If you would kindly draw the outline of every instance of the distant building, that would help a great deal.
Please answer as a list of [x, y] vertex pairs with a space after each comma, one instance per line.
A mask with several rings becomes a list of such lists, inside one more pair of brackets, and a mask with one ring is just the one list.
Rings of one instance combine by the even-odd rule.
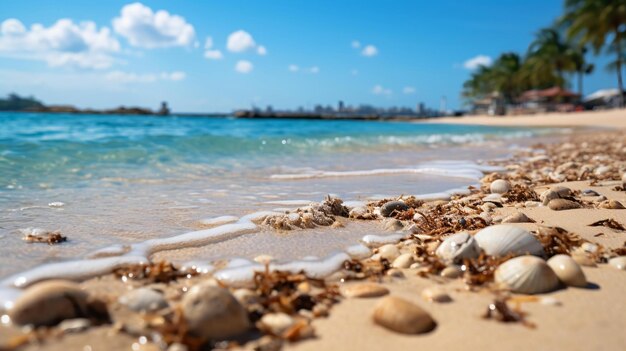
[[524, 109], [531, 110], [538, 112], [556, 111], [563, 112], [573, 111], [580, 100], [580, 95], [568, 90], [557, 87], [554, 87], [542, 90], [531, 90], [524, 92], [519, 99]]
[[337, 111], [339, 112], [343, 112], [345, 107], [344, 106], [344, 102], [340, 100], [338, 103], [338, 107]]
[[158, 112], [159, 115], [168, 115], [170, 114], [170, 110], [168, 106], [167, 102], [163, 101], [161, 104], [161, 106]]
[[273, 109], [272, 105], [268, 105], [266, 108], [266, 112], [269, 113], [273, 113]]

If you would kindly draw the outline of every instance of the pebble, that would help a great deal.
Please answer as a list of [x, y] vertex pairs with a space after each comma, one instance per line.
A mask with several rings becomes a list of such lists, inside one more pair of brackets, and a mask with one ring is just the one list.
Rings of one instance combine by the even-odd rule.
[[424, 310], [417, 305], [401, 298], [390, 296], [381, 300], [374, 308], [373, 319], [375, 323], [395, 332], [406, 334], [417, 334], [429, 332], [435, 328], [436, 324], [432, 317]]
[[167, 307], [168, 303], [162, 293], [150, 288], [138, 288], [128, 292], [121, 296], [118, 300], [120, 304], [124, 305], [130, 309], [137, 312], [153, 312]]
[[580, 208], [580, 204], [577, 203], [573, 201], [565, 199], [558, 198], [552, 200], [548, 203], [548, 207], [553, 210], [556, 211], [575, 209]]
[[85, 318], [78, 318], [74, 319], [68, 319], [63, 321], [59, 323], [58, 328], [65, 333], [71, 333], [80, 332], [85, 330], [91, 326], [90, 320]]
[[379, 254], [381, 258], [387, 259], [388, 261], [393, 262], [400, 254], [400, 252], [396, 245], [392, 244], [387, 244], [378, 248], [378, 254]]
[[349, 211], [349, 217], [352, 218], [357, 219], [362, 218], [366, 216], [368, 212], [367, 208], [363, 207], [356, 207]]
[[608, 261], [608, 264], [617, 269], [624, 270], [626, 270], [626, 256], [620, 256], [612, 258]]
[[57, 324], [64, 320], [85, 317], [87, 316], [87, 293], [80, 289], [79, 285], [71, 281], [57, 280], [49, 280], [34, 285], [26, 289], [22, 295], [16, 300], [13, 308], [9, 311], [9, 315], [14, 324], [25, 325], [32, 324], [36, 326], [48, 326]]
[[295, 324], [295, 319], [285, 313], [268, 313], [262, 317], [258, 324], [261, 330], [262, 329], [270, 332], [274, 335], [280, 336], [281, 335]]
[[227, 289], [204, 283], [201, 283], [192, 287], [183, 297], [181, 303], [181, 308], [184, 319], [188, 329], [191, 333], [203, 340], [214, 339], [223, 339], [238, 335], [248, 330], [250, 324], [246, 310]]
[[392, 266], [392, 267], [401, 269], [408, 268], [414, 263], [414, 259], [412, 254], [410, 253], [404, 253], [399, 256], [393, 261]]
[[462, 271], [461, 267], [460, 267], [456, 265], [450, 265], [443, 269], [440, 274], [443, 277], [453, 279], [457, 278], [463, 275], [463, 271]]
[[251, 305], [255, 304], [259, 302], [259, 296], [253, 291], [249, 289], [241, 288], [243, 289], [238, 289], [233, 292], [233, 295], [241, 304], [246, 305]]
[[383, 286], [379, 284], [371, 283], [359, 283], [355, 284], [345, 285], [340, 288], [341, 293], [344, 297], [351, 298], [365, 298], [378, 297], [386, 295], [389, 293], [389, 290]]
[[398, 278], [403, 278], [405, 277], [403, 272], [400, 269], [394, 268], [390, 269], [386, 272], [387, 277], [388, 276]]
[[614, 200], [606, 200], [597, 205], [601, 208], [608, 209], [625, 209], [624, 205], [618, 201]]
[[409, 209], [409, 207], [402, 201], [390, 201], [381, 206], [380, 211], [380, 212], [383, 217], [389, 217], [392, 213], [394, 211], [405, 211]]
[[452, 301], [451, 297], [445, 292], [445, 290], [438, 286], [434, 286], [423, 289], [421, 293], [422, 298], [429, 302], [447, 303]]
[[399, 220], [392, 218], [388, 218], [384, 220], [382, 224], [384, 232], [385, 231], [394, 232], [402, 230], [404, 227], [403, 223]]
[[502, 223], [530, 223], [534, 222], [534, 221], [521, 212], [517, 212], [506, 217], [502, 220]]
[[593, 190], [589, 189], [586, 189], [581, 192], [581, 194], [584, 196], [599, 196], [601, 195], [597, 192]]
[[547, 262], [548, 266], [550, 266], [561, 282], [568, 286], [580, 287], [583, 288], [587, 286], [587, 281], [583, 272], [578, 263], [569, 256], [567, 255], [559, 254], [550, 258]]

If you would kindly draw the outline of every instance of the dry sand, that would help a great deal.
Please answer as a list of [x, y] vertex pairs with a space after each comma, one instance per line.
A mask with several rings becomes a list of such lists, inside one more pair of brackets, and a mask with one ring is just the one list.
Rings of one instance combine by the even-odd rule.
[[438, 123], [461, 124], [477, 125], [500, 126], [552, 127], [596, 127], [626, 129], [626, 109], [615, 110], [578, 112], [572, 113], [553, 113], [529, 115], [507, 116], [488, 116], [484, 115], [478, 116], [450, 117], [439, 118], [428, 121], [428, 123]]

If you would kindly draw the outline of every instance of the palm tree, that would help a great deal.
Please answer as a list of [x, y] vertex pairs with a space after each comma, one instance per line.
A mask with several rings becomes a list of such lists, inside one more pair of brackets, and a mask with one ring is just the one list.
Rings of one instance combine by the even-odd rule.
[[572, 48], [571, 56], [575, 67], [575, 70], [578, 76], [578, 92], [581, 97], [583, 96], [583, 76], [586, 75], [591, 74], [595, 68], [594, 64], [587, 62], [585, 58], [587, 50], [587, 48], [583, 46]]
[[522, 67], [523, 63], [521, 57], [517, 53], [510, 52], [502, 54], [496, 59], [491, 67], [490, 80], [494, 90], [502, 94], [507, 104], [515, 100], [527, 87], [527, 85], [522, 74]]
[[538, 32], [535, 39], [529, 46], [527, 57], [527, 64], [531, 81], [536, 85], [544, 85], [543, 83], [548, 82], [563, 88], [567, 82], [564, 76], [565, 72], [572, 72], [576, 70], [575, 57], [575, 51], [572, 45], [563, 38], [559, 30], [555, 28], [544, 28]]
[[[623, 53], [622, 41], [626, 36], [626, 0], [565, 0], [565, 14], [562, 21], [569, 25], [568, 32], [568, 37], [579, 39], [582, 45], [590, 44], [593, 48], [596, 54], [600, 52], [610, 39], [609, 46], [615, 50], [616, 56], [615, 67], [617, 72], [618, 84], [618, 88], [620, 92], [624, 91], [622, 77]], [[620, 96], [620, 106], [624, 107], [623, 93]]]

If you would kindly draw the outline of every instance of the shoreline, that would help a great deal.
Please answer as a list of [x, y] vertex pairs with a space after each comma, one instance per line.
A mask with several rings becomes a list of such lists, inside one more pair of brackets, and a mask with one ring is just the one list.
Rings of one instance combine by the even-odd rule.
[[[347, 298], [334, 306], [328, 319], [313, 318], [312, 326], [316, 331], [318, 338], [287, 345], [296, 349], [347, 348], [376, 349], [381, 347], [404, 348], [428, 344], [451, 348], [463, 336], [472, 333], [483, 335], [485, 339], [473, 338], [473, 347], [494, 348], [488, 344], [489, 338], [484, 329], [496, 328], [519, 344], [511, 344], [513, 349], [530, 347], [525, 339], [532, 335], [540, 349], [568, 345], [575, 348], [585, 344], [585, 349], [596, 348], [593, 335], [597, 337], [599, 330], [593, 326], [611, 320], [614, 324], [602, 332], [602, 345], [611, 349], [616, 348], [625, 341], [617, 331], [623, 328], [625, 323], [620, 323], [619, 316], [626, 312], [610, 303], [619, 300], [619, 295], [626, 284], [626, 275], [601, 263], [598, 268], [584, 268], [584, 272], [599, 289], [581, 289], [573, 288], [561, 289], [547, 296], [555, 296], [564, 305], [559, 307], [528, 303], [523, 306], [529, 313], [529, 317], [538, 328], [527, 333], [523, 326], [501, 324], [494, 321], [480, 322], [478, 315], [492, 297], [487, 289], [477, 293], [465, 292], [464, 285], [460, 279], [423, 278], [416, 275], [414, 269], [406, 268], [400, 269], [404, 278], [383, 274], [364, 278], [380, 282], [395, 295], [399, 295], [415, 302], [432, 313], [438, 324], [436, 331], [424, 336], [406, 337], [374, 325], [370, 320], [371, 300]], [[583, 236], [584, 240], [601, 241], [608, 248], [617, 247], [621, 244], [619, 232], [607, 232], [602, 236], [596, 238], [597, 228], [585, 226], [592, 220], [609, 215], [621, 223], [626, 223], [626, 210], [585, 209], [565, 211], [553, 211], [545, 207], [526, 207], [520, 201], [493, 210], [492, 219], [520, 211], [532, 218], [538, 223], [561, 226]], [[564, 344], [554, 344], [559, 339], [550, 337], [560, 319], [572, 315], [570, 326], [583, 320], [587, 321], [580, 335], [571, 338]], [[92, 292], [106, 282], [112, 286], [104, 292], [112, 295], [107, 299], [113, 304], [111, 296], [117, 296], [127, 289], [126, 284], [108, 273], [99, 278], [88, 279], [81, 286]], [[453, 300], [451, 304], [441, 305], [424, 303], [418, 292], [428, 285], [443, 283]], [[624, 194], [610, 189], [619, 183], [614, 181], [605, 185], [597, 184], [590, 188], [612, 199], [626, 203]], [[64, 343], [92, 335], [96, 328], [88, 332], [65, 337], [65, 341], [48, 343], [46, 349], [63, 349]], [[596, 141], [594, 150], [586, 154], [598, 156], [605, 152], [601, 143], [619, 143], [620, 137], [608, 132], [610, 137], [603, 141]], [[539, 171], [538, 166], [532, 166], [518, 157], [511, 160], [492, 162], [506, 167], [524, 162], [528, 171]], [[588, 316], [589, 310], [595, 300], [584, 296], [593, 296], [599, 290], [605, 302], [596, 306], [597, 316]], [[577, 139], [576, 144], [594, 136], [574, 134], [561, 139]], [[202, 276], [183, 280], [183, 285], [190, 286], [207, 278]], [[589, 187], [587, 183], [564, 183], [575, 191]], [[400, 248], [416, 243], [414, 237], [405, 235]], [[545, 165], [546, 160], [537, 158], [541, 155], [536, 148], [529, 154], [538, 159], [537, 165]], [[518, 225], [529, 230], [536, 230], [537, 224], [523, 223]], [[613, 160], [612, 167], [624, 167], [624, 157], [620, 156], [622, 161]], [[343, 257], [330, 257], [332, 267]], [[294, 269], [293, 265], [278, 265], [278, 269]], [[474, 194], [457, 196], [454, 201], [474, 196]], [[435, 203], [431, 201], [419, 206], [427, 209]], [[546, 187], [533, 187], [538, 195]], [[272, 226], [283, 225], [275, 220], [267, 223]], [[557, 145], [547, 145], [549, 150], [556, 151]], [[455, 328], [469, 329], [461, 333], [454, 332]], [[146, 284], [138, 281], [131, 284], [137, 287]], [[558, 184], [562, 182], [552, 180], [547, 184]], [[302, 261], [302, 265], [296, 267], [307, 267], [306, 261]], [[369, 335], [360, 341], [358, 335]], [[508, 174], [515, 172], [515, 168], [509, 168]], [[607, 162], [599, 159], [595, 163]], [[333, 213], [338, 219], [342, 216]], [[167, 284], [163, 289], [169, 291]], [[463, 313], [456, 317], [454, 313]], [[340, 334], [348, 337], [339, 338]], [[578, 195], [577, 199], [585, 200]], [[174, 281], [170, 284], [181, 284]]]

